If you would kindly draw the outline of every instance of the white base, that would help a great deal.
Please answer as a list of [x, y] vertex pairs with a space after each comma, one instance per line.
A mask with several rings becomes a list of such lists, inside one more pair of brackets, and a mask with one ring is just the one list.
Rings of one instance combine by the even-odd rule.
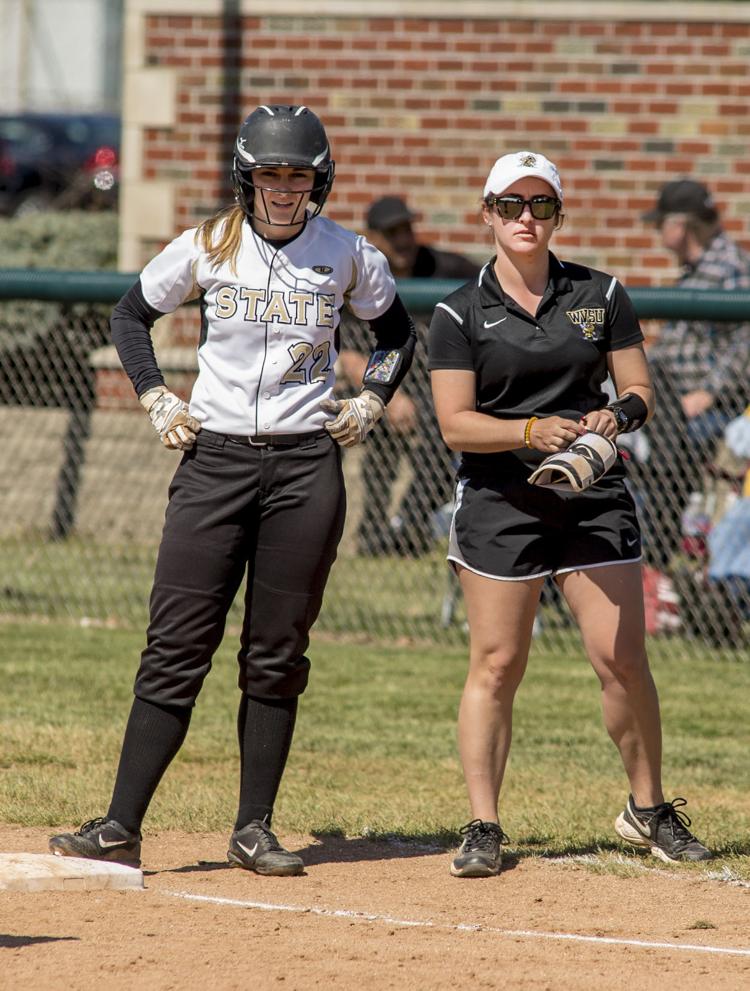
[[119, 864], [71, 857], [61, 857], [50, 854], [0, 853], [0, 890], [11, 891], [26, 891], [63, 890], [68, 891], [110, 889], [143, 889], [143, 874], [140, 869]]

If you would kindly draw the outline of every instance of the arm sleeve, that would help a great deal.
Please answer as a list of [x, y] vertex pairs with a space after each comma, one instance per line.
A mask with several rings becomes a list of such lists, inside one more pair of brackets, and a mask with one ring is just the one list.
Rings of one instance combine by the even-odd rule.
[[613, 277], [605, 292], [605, 300], [609, 334], [609, 351], [615, 351], [641, 343], [644, 339], [634, 307], [627, 293], [619, 281]]
[[123, 367], [131, 381], [138, 396], [155, 386], [164, 384], [164, 379], [156, 361], [151, 334], [151, 330], [156, 319], [163, 314], [148, 304], [144, 297], [140, 278], [115, 306], [110, 321], [111, 335]]
[[437, 303], [430, 325], [428, 335], [428, 370], [447, 369], [456, 369], [474, 371], [474, 367], [470, 342], [464, 332], [463, 319], [451, 305], [445, 302]]
[[375, 393], [387, 404], [390, 400], [410, 368], [413, 359], [416, 342], [416, 333], [414, 325], [398, 295], [395, 295], [390, 307], [381, 315], [369, 320], [370, 328], [375, 336], [375, 346], [371, 353], [363, 380], [363, 387]]

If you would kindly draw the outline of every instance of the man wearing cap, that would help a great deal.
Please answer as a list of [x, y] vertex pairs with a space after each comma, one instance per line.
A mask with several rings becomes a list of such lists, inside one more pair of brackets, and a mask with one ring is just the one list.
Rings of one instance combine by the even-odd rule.
[[374, 201], [369, 207], [366, 217], [368, 239], [386, 255], [392, 274], [397, 278], [438, 278], [466, 280], [479, 273], [478, 266], [460, 254], [440, 250], [417, 242], [413, 224], [419, 217], [410, 210], [403, 199], [393, 196], [387, 196]]
[[[426, 349], [418, 346], [408, 379], [392, 398], [377, 438], [371, 438], [363, 453], [362, 475], [365, 502], [358, 530], [358, 552], [369, 556], [392, 553], [419, 555], [429, 550], [435, 542], [435, 513], [451, 499], [453, 482], [452, 458], [440, 435], [433, 411], [426, 360]], [[479, 267], [462, 255], [418, 243], [413, 226], [418, 217], [399, 196], [386, 196], [373, 201], [366, 213], [367, 238], [387, 257], [392, 274], [397, 278], [419, 278], [468, 280], [478, 275]], [[342, 321], [342, 349], [339, 354], [339, 368], [344, 379], [353, 384], [360, 382], [371, 348], [367, 341], [364, 325], [350, 317]], [[393, 489], [398, 476], [402, 455], [406, 455], [411, 467], [411, 481], [394, 514], [390, 512]], [[425, 321], [415, 320], [417, 332], [424, 344], [427, 327]]]
[[[740, 414], [750, 400], [748, 389], [748, 367], [750, 363], [750, 323], [730, 323], [682, 319], [664, 324], [648, 355], [659, 400], [659, 414], [647, 431], [652, 450], [650, 461], [659, 465], [659, 474], [650, 471], [645, 479], [646, 511], [660, 522], [656, 530], [661, 536], [662, 552], [649, 554], [665, 563], [679, 541], [680, 513], [691, 490], [701, 487], [700, 469], [713, 458], [715, 445], [729, 420]], [[687, 289], [750, 289], [750, 257], [722, 229], [718, 210], [709, 190], [700, 182], [686, 178], [669, 182], [660, 190], [655, 206], [644, 215], [644, 220], [657, 226], [663, 246], [674, 254], [682, 270], [675, 285]]]

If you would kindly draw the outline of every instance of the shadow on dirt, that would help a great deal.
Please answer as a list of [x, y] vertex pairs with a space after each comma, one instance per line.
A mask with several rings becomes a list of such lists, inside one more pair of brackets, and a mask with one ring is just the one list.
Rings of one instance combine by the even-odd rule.
[[176, 868], [168, 868], [161, 870], [143, 870], [144, 877], [149, 877], [164, 874], [178, 874], [205, 873], [215, 871], [232, 869], [232, 865], [227, 861], [218, 862], [206, 861], [197, 861], [197, 862]]
[[[381, 861], [444, 855], [458, 847], [458, 837], [452, 837], [445, 843], [445, 837], [425, 836], [412, 837], [398, 836], [370, 838], [366, 837], [348, 838], [337, 835], [315, 833], [317, 842], [297, 851], [305, 862], [306, 866], [315, 866], [327, 863], [354, 863], [366, 861]], [[503, 871], [516, 867], [519, 859], [512, 853], [505, 853], [503, 857]]]
[[308, 865], [312, 866], [325, 863], [340, 863], [402, 859], [428, 856], [443, 852], [449, 848], [442, 837], [438, 838], [432, 835], [407, 836], [403, 835], [381, 835], [370, 837], [346, 837], [338, 833], [313, 832], [316, 841], [297, 851]]
[[[316, 866], [327, 863], [351, 863], [423, 857], [446, 852], [447, 846], [401, 837], [390, 839], [348, 838], [337, 836], [314, 834], [317, 841], [300, 848], [290, 847], [301, 856], [306, 866]], [[189, 874], [234, 869], [228, 862], [199, 861], [195, 863], [159, 871], [144, 871], [144, 876], [152, 876], [158, 874]]]
[[19, 948], [35, 944], [65, 941], [79, 941], [79, 937], [69, 936], [26, 936], [20, 935], [0, 934], [0, 948]]

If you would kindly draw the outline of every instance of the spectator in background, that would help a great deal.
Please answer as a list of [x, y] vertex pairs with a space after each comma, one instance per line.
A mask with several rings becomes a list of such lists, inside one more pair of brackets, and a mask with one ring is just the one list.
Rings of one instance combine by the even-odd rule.
[[[679, 519], [690, 492], [700, 487], [701, 469], [709, 462], [729, 420], [738, 415], [748, 402], [748, 364], [750, 360], [750, 324], [683, 319], [665, 323], [648, 353], [660, 411], [645, 432], [651, 447], [650, 466], [640, 483], [645, 500], [646, 528], [656, 528], [662, 537], [658, 563], [666, 564], [679, 541]], [[683, 271], [675, 284], [683, 289], [750, 289], [750, 256], [731, 240], [722, 229], [719, 213], [708, 188], [693, 179], [681, 179], [667, 183], [659, 193], [656, 204], [643, 218], [657, 227], [664, 247], [674, 254]]]
[[[377, 437], [372, 436], [365, 448], [362, 471], [365, 501], [358, 531], [358, 553], [370, 556], [393, 553], [419, 555], [429, 550], [435, 539], [434, 525], [435, 513], [452, 498], [454, 468], [451, 454], [442, 440], [434, 413], [426, 364], [426, 347], [418, 347], [410, 374], [391, 401]], [[397, 278], [423, 278], [468, 280], [478, 274], [479, 267], [460, 254], [440, 250], [418, 242], [413, 225], [417, 217], [400, 197], [388, 196], [373, 201], [366, 214], [367, 238], [387, 257], [392, 274]], [[342, 378], [355, 389], [360, 382], [369, 356], [367, 328], [347, 314], [342, 321], [339, 369]], [[390, 510], [402, 453], [406, 454], [412, 469], [411, 481], [394, 514]], [[424, 346], [427, 324], [416, 320], [417, 332]]]
[[[725, 441], [732, 455], [745, 462], [745, 472], [740, 495], [711, 530], [709, 537], [709, 561], [708, 576], [711, 582], [720, 583], [727, 589], [730, 603], [737, 609], [738, 626], [750, 616], [750, 405], [742, 415], [730, 422], [725, 433]], [[742, 636], [738, 629], [738, 645]]]
[[388, 259], [392, 274], [397, 278], [435, 278], [467, 280], [478, 274], [479, 267], [460, 254], [444, 251], [419, 243], [412, 224], [419, 216], [411, 211], [403, 200], [397, 197], [387, 196], [374, 201], [370, 206], [366, 214], [367, 237]]

